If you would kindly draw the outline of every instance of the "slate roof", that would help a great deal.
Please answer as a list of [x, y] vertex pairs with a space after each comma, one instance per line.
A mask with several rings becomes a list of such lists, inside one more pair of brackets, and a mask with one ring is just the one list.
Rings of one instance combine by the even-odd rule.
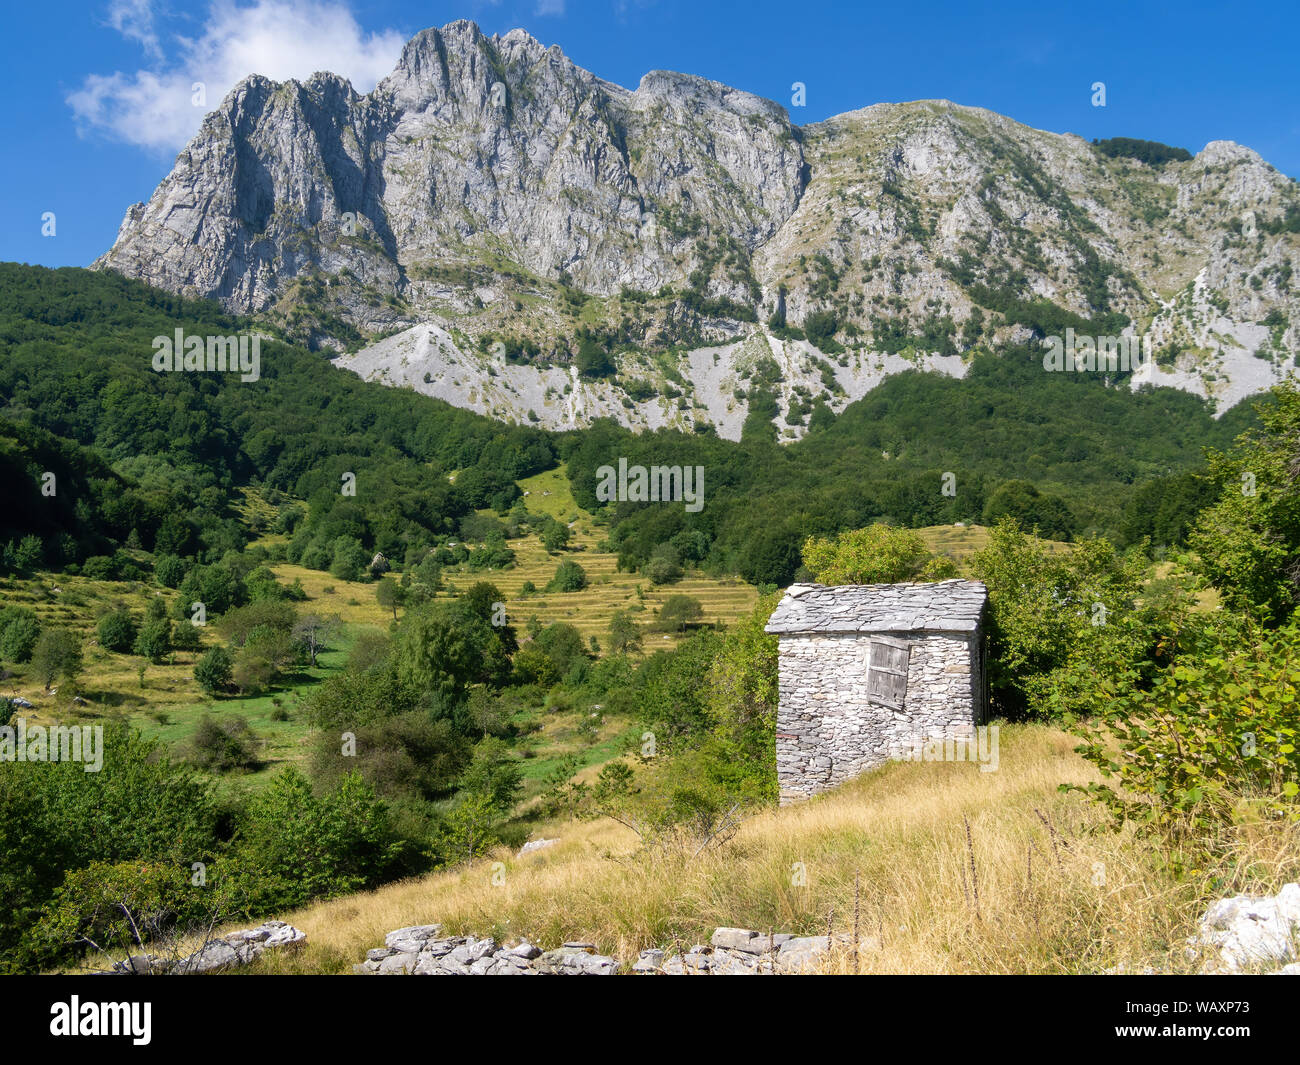
[[766, 624], [765, 632], [777, 634], [902, 632], [923, 631], [976, 632], [987, 597], [987, 589], [981, 582], [954, 579], [936, 583], [828, 586], [813, 584], [792, 584]]

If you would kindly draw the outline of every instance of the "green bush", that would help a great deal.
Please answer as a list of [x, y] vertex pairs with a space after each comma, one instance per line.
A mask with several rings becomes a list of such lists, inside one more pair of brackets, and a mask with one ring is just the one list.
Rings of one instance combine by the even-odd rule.
[[186, 574], [187, 567], [183, 561], [176, 556], [163, 554], [158, 556], [155, 562], [155, 575], [160, 584], [168, 588], [179, 588]]
[[196, 665], [194, 675], [197, 682], [204, 693], [211, 697], [227, 692], [231, 687], [233, 679], [233, 664], [229, 652], [221, 646], [215, 646], [205, 653]]
[[160, 745], [144, 739], [124, 725], [111, 723], [104, 725], [101, 771], [89, 774], [78, 762], [27, 763], [0, 771], [0, 898], [5, 899], [5, 920], [0, 922], [0, 972], [33, 971], [68, 956], [69, 943], [32, 933], [40, 913], [70, 872], [101, 862], [161, 863], [188, 870], [194, 861], [210, 862], [217, 848], [216, 813], [207, 787], [191, 768], [174, 764]]
[[687, 626], [698, 622], [703, 617], [703, 608], [699, 599], [686, 595], [676, 594], [668, 597], [661, 608], [654, 626], [655, 631], [664, 632], [684, 632]]
[[42, 631], [33, 648], [31, 660], [33, 672], [46, 688], [50, 687], [57, 678], [69, 682], [74, 681], [81, 671], [83, 659], [80, 639], [68, 629], [48, 629]]
[[[133, 645], [134, 652], [147, 658], [154, 663], [160, 662], [173, 649], [173, 625], [169, 619], [161, 618], [147, 623], [140, 631]], [[183, 622], [178, 628], [198, 633], [192, 626]]]
[[236, 715], [224, 716], [219, 719], [205, 713], [200, 719], [191, 738], [189, 748], [189, 760], [200, 767], [217, 772], [254, 767], [258, 764], [257, 752], [260, 744], [245, 718]]
[[13, 606], [0, 610], [0, 658], [11, 662], [22, 663], [30, 660], [41, 632], [41, 628], [36, 616], [33, 612], [25, 608]]
[[201, 646], [201, 635], [199, 627], [194, 625], [188, 621], [183, 621], [174, 627], [170, 633], [171, 646], [176, 650], [185, 651], [198, 651]]
[[990, 534], [989, 544], [970, 559], [972, 573], [989, 587], [988, 678], [994, 713], [1013, 718], [1025, 715], [1056, 716], [1076, 711], [1088, 700], [1089, 675], [1141, 668], [1146, 677], [1154, 673], [1166, 647], [1174, 645], [1191, 607], [1190, 593], [1175, 584], [1162, 597], [1149, 594], [1151, 566], [1139, 547], [1121, 555], [1106, 539], [1086, 539], [1067, 552], [1054, 552], [1050, 545], [1023, 532], [1013, 519], [1004, 519]]
[[393, 834], [386, 806], [357, 772], [346, 775], [337, 788], [317, 798], [307, 778], [295, 768], [287, 767], [250, 801], [234, 857], [255, 878], [258, 908], [265, 912], [296, 907], [312, 899], [340, 896], [383, 881], [399, 856], [400, 843]]
[[104, 615], [95, 626], [95, 637], [102, 649], [124, 654], [130, 650], [135, 641], [136, 624], [134, 618], [126, 610], [113, 610]]
[[809, 537], [802, 546], [802, 558], [817, 583], [832, 585], [875, 584], [944, 580], [954, 575], [955, 569], [950, 559], [932, 556], [922, 539], [916, 533], [879, 524], [865, 528], [842, 533], [832, 539]]
[[587, 586], [587, 576], [585, 570], [576, 562], [572, 560], [564, 560], [557, 568], [553, 577], [545, 587], [545, 592], [578, 592]]
[[1072, 730], [1085, 740], [1077, 750], [1098, 768], [1106, 782], [1079, 788], [1106, 804], [1121, 822], [1127, 821], [1193, 849], [1185, 857], [1194, 859], [1228, 841], [1230, 827], [1243, 821], [1275, 820], [1300, 821], [1300, 756], [1296, 755], [1300, 726], [1300, 614], [1272, 633], [1249, 620], [1222, 614], [1206, 625], [1188, 649], [1147, 691], [1133, 669], [1100, 675], [1090, 670], [1086, 715], [1071, 719]]

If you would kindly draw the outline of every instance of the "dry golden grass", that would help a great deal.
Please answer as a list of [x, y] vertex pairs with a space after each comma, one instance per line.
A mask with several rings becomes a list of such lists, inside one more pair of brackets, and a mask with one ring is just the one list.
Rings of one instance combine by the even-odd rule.
[[[829, 912], [836, 935], [853, 928], [855, 873], [859, 878], [859, 971], [866, 973], [1093, 973], [1118, 965], [1176, 971], [1190, 966], [1181, 948], [1210, 892], [1204, 881], [1174, 880], [1148, 850], [1103, 827], [1099, 811], [1077, 795], [1058, 793], [1057, 784], [1089, 780], [1090, 770], [1073, 752], [1073, 739], [1046, 726], [1003, 727], [1000, 769], [985, 774], [970, 764], [893, 764], [813, 801], [756, 815], [727, 846], [691, 859], [688, 853], [638, 852], [635, 834], [611, 822], [547, 824], [539, 833], [562, 842], [520, 860], [504, 850], [467, 866], [281, 915], [309, 935], [303, 952], [263, 963], [269, 972], [346, 972], [395, 927], [438, 921], [451, 933], [491, 934], [503, 940], [523, 935], [544, 948], [578, 938], [629, 962], [645, 947], [706, 942], [714, 927], [731, 925], [808, 934], [824, 934]], [[1277, 889], [1283, 877], [1294, 877], [1300, 852], [1296, 839], [1267, 830], [1249, 844], [1255, 866], [1238, 876], [1233, 887]], [[830, 961], [830, 969], [853, 972], [852, 950], [843, 945]], [[494, 887], [492, 863], [500, 861], [505, 880]]]
[[[932, 553], [946, 555], [961, 564], [972, 555], [988, 546], [990, 535], [989, 527], [976, 524], [968, 525], [939, 525], [920, 528], [913, 530], [921, 538]], [[1050, 554], [1060, 554], [1072, 550], [1071, 545], [1060, 541], [1040, 539]]]

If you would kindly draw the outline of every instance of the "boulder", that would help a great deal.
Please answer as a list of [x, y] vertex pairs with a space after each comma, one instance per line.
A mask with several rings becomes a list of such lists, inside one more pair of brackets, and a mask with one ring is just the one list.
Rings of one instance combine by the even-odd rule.
[[492, 954], [496, 949], [495, 941], [491, 937], [478, 941], [471, 939], [467, 942], [453, 949], [447, 956], [451, 960], [462, 965], [468, 966]]
[[418, 963], [418, 957], [415, 953], [403, 952], [397, 952], [379, 962], [378, 973], [387, 975], [396, 974], [408, 974], [414, 972]]
[[1189, 953], [1201, 959], [1201, 973], [1236, 973], [1277, 968], [1297, 960], [1297, 938], [1300, 934], [1300, 885], [1288, 884], [1275, 896], [1255, 896], [1241, 895], [1217, 901], [1210, 906], [1200, 921], [1197, 933], [1189, 939]]
[[385, 936], [385, 945], [396, 948], [399, 940], [408, 940], [418, 942], [437, 937], [442, 932], [442, 926], [438, 924], [428, 924], [430, 925], [412, 926], [403, 928], [392, 931]]
[[198, 951], [176, 963], [172, 970], [174, 973], [184, 975], [216, 972], [243, 964], [245, 960], [235, 948], [227, 943], [219, 940], [207, 944]]
[[716, 948], [748, 950], [752, 941], [759, 937], [757, 932], [745, 929], [721, 927], [715, 930], [710, 941], [711, 945]]
[[540, 948], [523, 939], [519, 944], [506, 948], [498, 952], [498, 957], [503, 956], [520, 959], [526, 961], [538, 957], [542, 952]]
[[825, 935], [811, 937], [793, 937], [781, 943], [778, 949], [777, 966], [779, 972], [788, 974], [815, 971], [819, 967], [821, 958], [828, 953], [828, 939]]
[[544, 953], [533, 962], [534, 968], [540, 972], [561, 975], [612, 975], [617, 971], [618, 963], [613, 958], [589, 953], [585, 950], [562, 948]]

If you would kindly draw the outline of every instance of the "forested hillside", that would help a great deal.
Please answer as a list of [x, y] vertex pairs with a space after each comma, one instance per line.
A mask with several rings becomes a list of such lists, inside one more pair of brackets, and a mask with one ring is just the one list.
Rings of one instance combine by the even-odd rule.
[[[107, 555], [133, 537], [144, 549], [214, 560], [252, 535], [231, 511], [240, 486], [255, 485], [286, 509], [291, 499], [308, 502], [305, 526], [332, 540], [344, 532], [390, 558], [442, 542], [472, 508], [505, 510], [520, 496], [515, 481], [566, 460], [580, 503], [610, 522], [612, 543], [630, 566], [642, 566], [658, 548], [717, 574], [737, 573], [756, 583], [783, 583], [793, 575], [800, 540], [882, 520], [909, 526], [994, 520], [1006, 512], [1060, 539], [1101, 531], [1123, 544], [1150, 534], [1157, 544], [1170, 542], [1201, 498], [1183, 473], [1200, 466], [1202, 446], [1227, 443], [1255, 414], [1245, 405], [1217, 422], [1197, 398], [1167, 388], [1134, 394], [1090, 378], [1042, 373], [1039, 354], [1027, 347], [977, 355], [965, 380], [915, 372], [895, 377], [837, 417], [822, 409], [805, 440], [781, 447], [760, 387], [741, 442], [670, 430], [637, 435], [606, 421], [580, 432], [552, 433], [498, 423], [417, 394], [362, 382], [300, 347], [274, 340], [262, 344], [261, 380], [244, 383], [234, 375], [153, 372], [152, 340], [182, 327], [188, 334], [232, 334], [252, 328], [208, 302], [184, 300], [110, 273], [3, 265], [0, 272], [5, 307], [0, 325], [1, 460], [9, 472], [16, 505], [0, 513], [0, 546], [38, 536], [42, 562], [55, 566]], [[634, 463], [704, 467], [707, 506], [699, 513], [626, 502], [607, 509], [594, 496], [596, 470], [623, 457]], [[1157, 528], [1124, 509], [1138, 490], [1160, 495], [1167, 518]], [[45, 471], [56, 474], [55, 495], [40, 496]], [[346, 472], [356, 476], [355, 496], [340, 493]]]

